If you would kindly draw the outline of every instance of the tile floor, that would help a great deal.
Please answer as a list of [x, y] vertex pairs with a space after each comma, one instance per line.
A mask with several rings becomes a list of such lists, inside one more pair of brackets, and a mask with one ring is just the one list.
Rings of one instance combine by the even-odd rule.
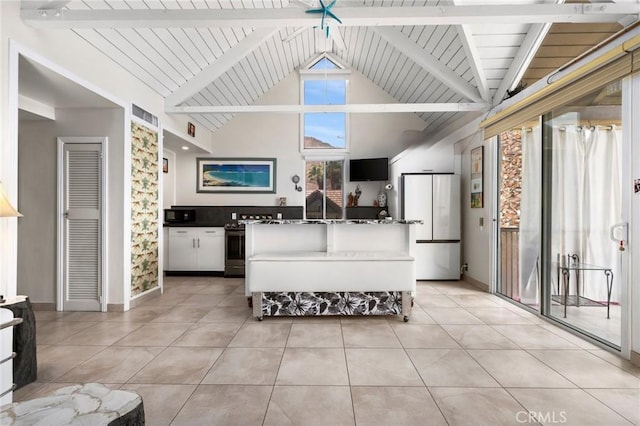
[[525, 424], [618, 425], [640, 424], [640, 370], [618, 357], [556, 327], [499, 298], [480, 291], [465, 282], [420, 282], [411, 321], [405, 324], [400, 317], [268, 318], [261, 322], [254, 321], [243, 297], [243, 279], [168, 277], [165, 281], [165, 294], [125, 313], [75, 313], [37, 312], [39, 380], [15, 392], [15, 401], [33, 398], [74, 382], [101, 382], [115, 388], [135, 390], [142, 395], [148, 425], [510, 425]]

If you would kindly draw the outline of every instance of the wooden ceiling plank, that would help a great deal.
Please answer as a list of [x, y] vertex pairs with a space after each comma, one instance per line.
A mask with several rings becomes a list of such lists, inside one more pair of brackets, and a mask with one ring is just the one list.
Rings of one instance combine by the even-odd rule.
[[170, 93], [170, 88], [165, 86], [146, 70], [130, 58], [122, 51], [96, 31], [92, 30], [75, 30], [74, 32], [93, 46], [100, 51], [103, 52], [111, 58], [117, 61], [134, 75], [141, 81], [155, 91], [164, 96]]
[[219, 77], [236, 64], [240, 60], [244, 58], [267, 39], [275, 34], [279, 30], [272, 28], [263, 28], [257, 30], [224, 53], [219, 59], [205, 67], [196, 75], [168, 96], [165, 100], [166, 105], [177, 105], [190, 97]]
[[482, 98], [477, 89], [461, 78], [437, 59], [409, 40], [405, 36], [391, 28], [377, 27], [372, 30], [374, 30], [413, 61], [442, 81], [454, 90], [471, 100], [477, 102], [483, 102]]
[[186, 77], [173, 66], [174, 61], [169, 61], [164, 54], [159, 52], [155, 46], [151, 44], [151, 40], [143, 34], [140, 33], [140, 30], [123, 28], [118, 30], [127, 41], [138, 48], [142, 53], [149, 58], [161, 72], [167, 75], [173, 82], [176, 88], [186, 81]]
[[428, 93], [429, 88], [435, 84], [436, 84], [437, 80], [433, 78], [434, 77], [429, 74], [425, 72], [422, 75], [422, 80], [418, 88], [407, 98], [406, 103], [416, 103], [427, 102], [423, 95], [426, 91]]
[[279, 81], [283, 80], [290, 72], [290, 71], [287, 65], [286, 58], [284, 54], [284, 50], [282, 48], [282, 43], [276, 43], [277, 36], [271, 38], [267, 40], [267, 44], [270, 50], [275, 52], [275, 57], [277, 58], [276, 65], [277, 76]]
[[260, 70], [256, 63], [254, 57], [253, 64], [250, 58], [255, 55], [249, 55], [248, 57], [238, 62], [238, 63], [235, 67], [238, 71], [238, 73], [243, 82], [245, 87], [252, 95], [251, 97], [254, 98], [258, 96], [266, 90], [268, 90], [266, 83], [263, 78], [261, 82], [260, 79], [255, 77], [261, 74]]
[[200, 71], [210, 63], [205, 56], [205, 52], [209, 49], [204, 45], [204, 51], [201, 49], [202, 45], [196, 44], [196, 40], [200, 39], [198, 35], [195, 39], [189, 36], [185, 32], [188, 28], [179, 28], [168, 30], [180, 47], [183, 52], [197, 65]]
[[404, 73], [398, 87], [395, 98], [402, 102], [406, 102], [406, 98], [411, 94], [417, 85], [417, 81], [420, 81], [419, 76], [422, 69], [417, 65], [415, 63], [411, 63], [408, 71]]
[[381, 88], [381, 81], [384, 70], [389, 64], [390, 57], [393, 50], [391, 46], [384, 40], [380, 39], [379, 46], [382, 46], [382, 50], [379, 55], [379, 58], [376, 58], [376, 69], [374, 75], [369, 78]]
[[524, 75], [529, 64], [540, 47], [551, 26], [550, 24], [536, 24], [532, 25], [509, 68], [502, 78], [502, 82], [494, 95], [493, 102], [495, 106], [502, 101], [508, 90], [512, 90], [520, 81]]
[[340, 27], [333, 27], [329, 33], [329, 35], [333, 42], [337, 52], [335, 53], [343, 52], [347, 50], [347, 47], [343, 37], [341, 33], [341, 31]]
[[257, 63], [261, 68], [260, 74], [264, 79], [266, 83], [266, 87], [262, 93], [265, 93], [278, 82], [277, 76], [275, 70], [275, 66], [271, 59], [272, 55], [267, 51], [264, 50], [268, 48], [264, 44], [254, 51], [252, 56], [256, 58]]
[[401, 61], [399, 61], [396, 67], [397, 71], [393, 73], [392, 79], [391, 77], [390, 81], [390, 85], [387, 91], [388, 94], [397, 99], [398, 94], [397, 92], [399, 89], [400, 85], [399, 81], [408, 71], [415, 63], [408, 58], [407, 56], [403, 56]]

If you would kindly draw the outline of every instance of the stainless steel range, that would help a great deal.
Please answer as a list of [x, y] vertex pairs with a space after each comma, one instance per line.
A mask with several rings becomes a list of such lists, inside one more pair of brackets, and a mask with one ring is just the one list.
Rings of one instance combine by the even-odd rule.
[[225, 262], [224, 277], [244, 277], [245, 273], [245, 232], [244, 225], [240, 225], [236, 222], [225, 224]]
[[[224, 277], [245, 277], [245, 226], [235, 221], [225, 224], [225, 264]], [[239, 219], [246, 220], [253, 220], [272, 219], [272, 214], [241, 214]]]

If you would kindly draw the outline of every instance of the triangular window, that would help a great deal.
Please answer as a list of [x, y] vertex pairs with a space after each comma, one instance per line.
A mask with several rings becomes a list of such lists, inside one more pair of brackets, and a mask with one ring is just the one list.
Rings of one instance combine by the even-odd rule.
[[309, 69], [318, 70], [326, 70], [341, 69], [338, 65], [326, 57], [322, 57], [319, 61], [315, 62]]

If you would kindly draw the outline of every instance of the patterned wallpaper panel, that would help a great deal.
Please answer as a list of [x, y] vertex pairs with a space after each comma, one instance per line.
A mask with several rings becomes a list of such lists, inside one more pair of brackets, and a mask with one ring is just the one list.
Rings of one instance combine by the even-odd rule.
[[158, 286], [158, 187], [159, 172], [158, 155], [158, 132], [133, 121], [131, 125], [132, 137], [131, 145], [132, 149], [131, 156], [132, 165], [131, 172], [131, 218], [132, 222], [131, 249], [131, 296], [136, 295]]

